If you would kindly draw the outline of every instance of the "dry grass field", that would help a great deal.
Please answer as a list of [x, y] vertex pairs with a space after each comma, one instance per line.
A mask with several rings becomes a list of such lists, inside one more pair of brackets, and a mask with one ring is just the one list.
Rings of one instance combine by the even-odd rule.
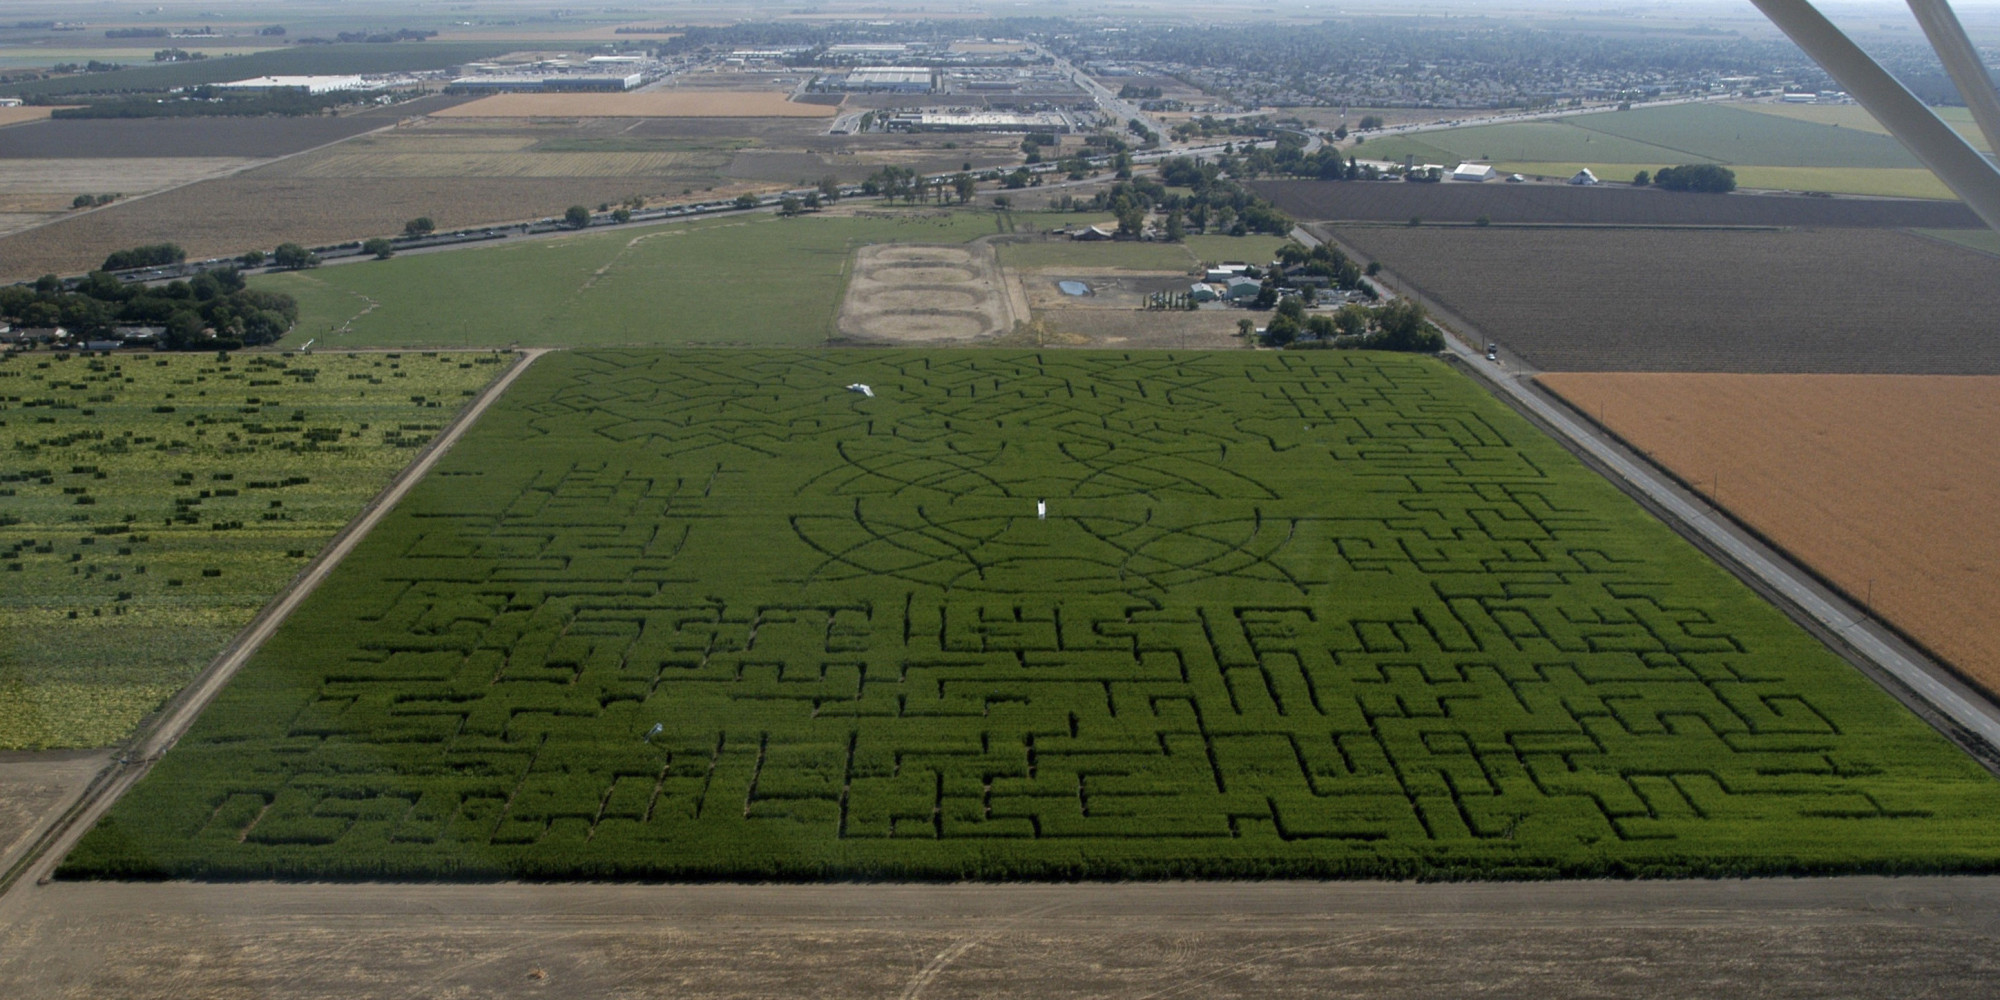
[[2000, 505], [2000, 379], [1989, 377], [1570, 373], [1541, 376], [1543, 384], [1607, 425], [1856, 598], [1865, 602], [1993, 693], [2000, 688], [2000, 519], [1992, 514]]
[[12, 107], [0, 107], [0, 127], [47, 119], [54, 108], [46, 106], [14, 106]]
[[2000, 357], [1988, 335], [2000, 306], [2000, 259], [1927, 239], [1887, 230], [1714, 231], [1444, 227], [1339, 227], [1335, 236], [1540, 369], [1558, 371], [1688, 371], [2000, 374]]
[[672, 117], [782, 117], [827, 118], [837, 114], [837, 106], [791, 102], [780, 92], [692, 91], [658, 91], [642, 93], [610, 94], [505, 94], [488, 97], [432, 113], [439, 118], [480, 117], [518, 118], [539, 117], [599, 117], [622, 118]]

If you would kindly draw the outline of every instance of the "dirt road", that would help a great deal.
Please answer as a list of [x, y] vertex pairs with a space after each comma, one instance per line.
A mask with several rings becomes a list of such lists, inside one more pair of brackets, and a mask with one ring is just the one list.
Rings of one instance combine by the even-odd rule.
[[2000, 969], [2000, 878], [1449, 884], [1198, 883], [1030, 886], [411, 886], [66, 884], [27, 887], [33, 909], [0, 929], [0, 979], [13, 997], [707, 997], [948, 998], [976, 996], [1178, 998], [1279, 997], [1949, 997], [1986, 995]]

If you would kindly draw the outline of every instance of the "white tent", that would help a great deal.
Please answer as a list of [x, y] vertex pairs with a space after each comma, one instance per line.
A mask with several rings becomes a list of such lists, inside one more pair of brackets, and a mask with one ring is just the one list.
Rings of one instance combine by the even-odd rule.
[[1572, 185], [1597, 185], [1600, 181], [1587, 167], [1580, 170], [1569, 179], [1568, 183]]

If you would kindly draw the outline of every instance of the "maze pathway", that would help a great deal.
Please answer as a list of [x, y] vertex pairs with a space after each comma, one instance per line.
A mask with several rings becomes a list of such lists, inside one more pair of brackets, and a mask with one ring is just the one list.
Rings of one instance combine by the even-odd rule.
[[1117, 354], [679, 352], [560, 354], [541, 361], [337, 573], [70, 861], [71, 873], [618, 876], [1442, 875], [1767, 872], [1988, 866], [2000, 852], [2000, 783], [1562, 450], [1436, 359], [1339, 353]]

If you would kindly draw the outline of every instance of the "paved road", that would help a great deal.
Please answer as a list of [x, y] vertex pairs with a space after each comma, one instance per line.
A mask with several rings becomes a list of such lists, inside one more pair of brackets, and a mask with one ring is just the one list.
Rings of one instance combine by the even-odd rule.
[[114, 763], [0, 879], [0, 895], [26, 881], [44, 880], [85, 831], [174, 745], [204, 709], [259, 648], [381, 520], [464, 434], [475, 421], [546, 349], [526, 349], [512, 367], [493, 382], [353, 521], [332, 542], [195, 680], [178, 694], [155, 721], [138, 735]]

